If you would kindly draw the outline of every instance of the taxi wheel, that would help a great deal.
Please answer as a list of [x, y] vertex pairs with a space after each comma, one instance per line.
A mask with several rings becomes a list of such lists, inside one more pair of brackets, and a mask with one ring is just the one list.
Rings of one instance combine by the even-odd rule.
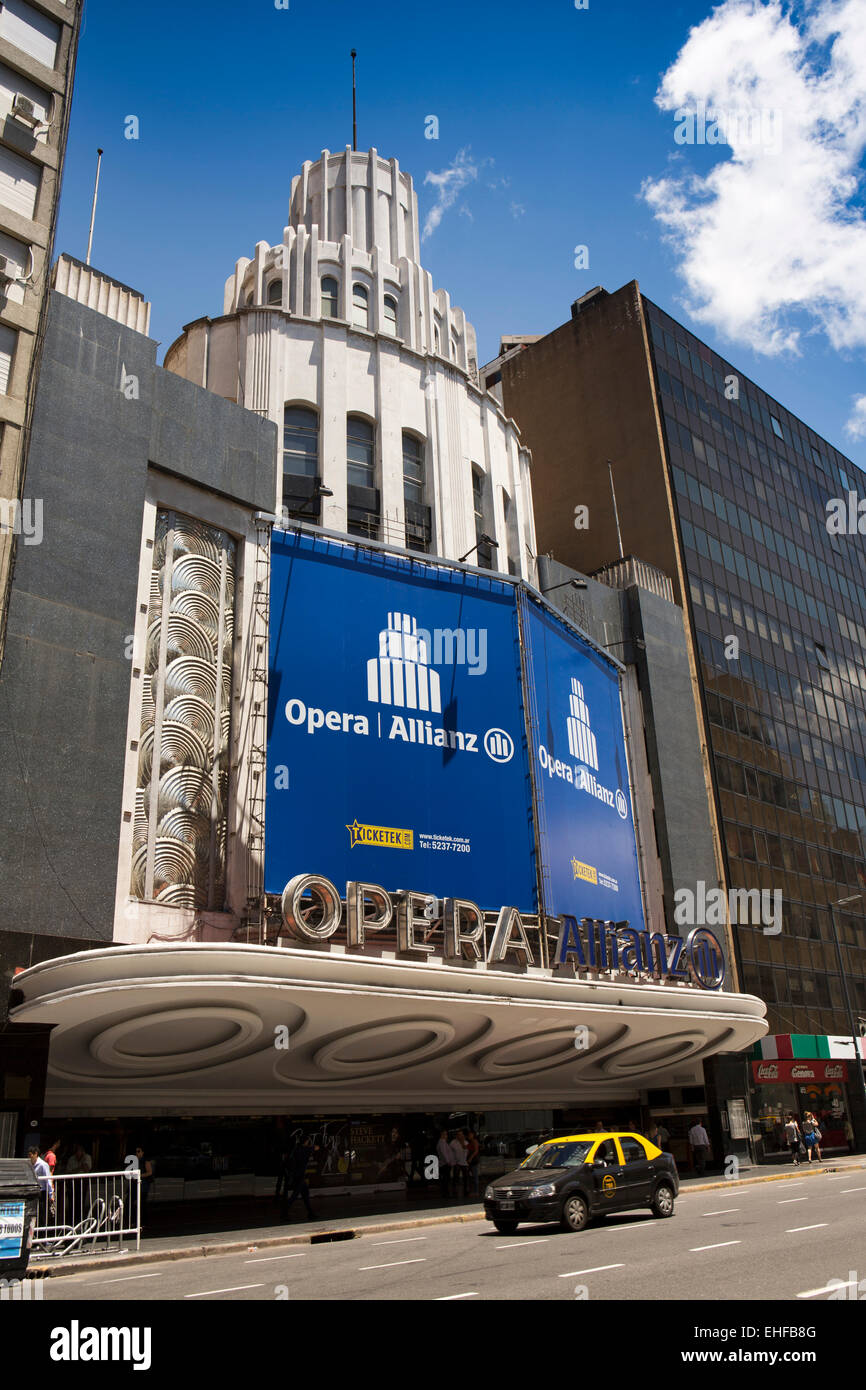
[[657, 1190], [652, 1200], [651, 1207], [654, 1216], [660, 1218], [671, 1217], [674, 1213], [674, 1193], [671, 1187], [666, 1184], [661, 1184]]
[[562, 1213], [562, 1224], [564, 1229], [576, 1232], [582, 1230], [589, 1222], [589, 1210], [585, 1200], [580, 1194], [573, 1194], [565, 1202]]
[[511, 1235], [515, 1233], [518, 1227], [518, 1221], [500, 1220], [495, 1220], [494, 1223], [495, 1228], [500, 1234]]

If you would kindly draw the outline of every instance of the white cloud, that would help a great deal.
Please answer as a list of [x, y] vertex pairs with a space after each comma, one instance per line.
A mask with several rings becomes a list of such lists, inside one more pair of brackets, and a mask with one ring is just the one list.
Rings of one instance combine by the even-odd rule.
[[421, 240], [426, 240], [438, 227], [446, 211], [452, 207], [463, 190], [469, 183], [477, 179], [479, 167], [470, 159], [469, 148], [459, 150], [450, 166], [438, 173], [428, 171], [423, 183], [432, 185], [436, 191], [436, 201], [425, 217]]
[[728, 112], [724, 133], [731, 150], [705, 175], [681, 172], [688, 145], [677, 145], [678, 160], [668, 177], [646, 180], [641, 191], [677, 252], [689, 312], [727, 337], [769, 354], [797, 350], [805, 319], [807, 331], [822, 330], [837, 350], [866, 345], [866, 226], [861, 203], [866, 124], [866, 6], [862, 0], [807, 0], [797, 19], [777, 0], [726, 0], [690, 32], [682, 51], [663, 77], [655, 102], [680, 122], [686, 109]]
[[853, 440], [860, 440], [866, 438], [866, 394], [853, 398], [853, 410], [844, 427], [846, 434]]
[[517, 219], [525, 214], [525, 205], [515, 202], [511, 202], [510, 209], [513, 217]]

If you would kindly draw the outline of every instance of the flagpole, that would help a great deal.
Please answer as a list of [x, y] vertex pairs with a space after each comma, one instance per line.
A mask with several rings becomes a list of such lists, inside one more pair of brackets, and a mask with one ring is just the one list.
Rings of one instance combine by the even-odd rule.
[[357, 151], [357, 119], [356, 96], [356, 60], [357, 54], [355, 49], [351, 50], [352, 66], [352, 82], [353, 126], [353, 151]]

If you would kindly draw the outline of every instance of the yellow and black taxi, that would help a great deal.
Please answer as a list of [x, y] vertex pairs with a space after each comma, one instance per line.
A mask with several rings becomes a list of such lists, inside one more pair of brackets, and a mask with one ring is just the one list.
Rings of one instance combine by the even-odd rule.
[[675, 1160], [647, 1139], [635, 1133], [601, 1132], [549, 1139], [536, 1147], [517, 1169], [511, 1171], [486, 1188], [484, 1195], [485, 1215], [503, 1235], [513, 1233], [520, 1222], [559, 1222], [565, 1230], [580, 1231], [595, 1217], [638, 1208], [649, 1208], [657, 1218], [672, 1217], [679, 1184]]

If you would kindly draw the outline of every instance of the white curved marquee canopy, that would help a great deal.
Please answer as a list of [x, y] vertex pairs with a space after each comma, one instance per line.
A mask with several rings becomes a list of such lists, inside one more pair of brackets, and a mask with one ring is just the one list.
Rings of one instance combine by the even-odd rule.
[[10, 1013], [14, 1022], [52, 1025], [45, 1112], [52, 1114], [248, 1114], [401, 1110], [547, 1108], [629, 1097], [642, 1087], [664, 1085], [673, 1067], [689, 1067], [714, 1052], [744, 1050], [767, 1032], [764, 1004], [752, 996], [680, 985], [562, 977], [537, 967], [520, 974], [500, 969], [353, 955], [344, 951], [210, 943], [110, 947], [51, 960], [17, 974], [14, 984], [24, 998]]

